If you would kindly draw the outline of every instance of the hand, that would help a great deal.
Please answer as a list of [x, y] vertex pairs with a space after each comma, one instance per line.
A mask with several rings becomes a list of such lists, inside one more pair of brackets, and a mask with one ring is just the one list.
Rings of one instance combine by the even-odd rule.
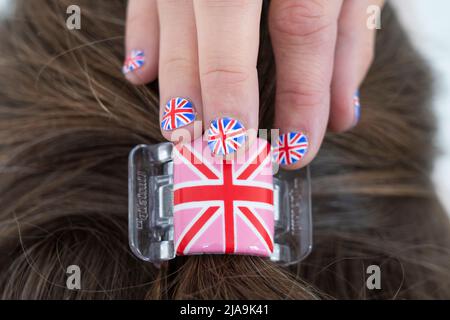
[[[256, 68], [262, 0], [129, 0], [126, 37], [126, 52], [130, 60], [126, 61], [124, 71], [128, 80], [136, 85], [153, 81], [159, 74], [162, 132], [167, 139], [172, 140], [178, 128], [184, 127], [193, 138], [202, 133], [194, 132], [193, 119], [202, 119], [205, 128], [212, 127], [209, 133], [213, 153], [226, 154], [234, 151], [243, 145], [245, 138], [252, 139], [256, 136], [258, 125], [259, 94]], [[308, 164], [318, 152], [328, 126], [332, 131], [344, 131], [353, 127], [359, 119], [359, 106], [356, 106], [358, 88], [365, 76], [372, 61], [375, 38], [375, 32], [366, 26], [367, 15], [366, 11], [369, 5], [382, 5], [383, 0], [272, 0], [270, 5], [269, 24], [277, 70], [276, 110], [274, 127], [279, 128], [282, 134], [278, 153], [281, 164], [289, 168], [297, 168]], [[233, 137], [226, 136], [228, 143], [223, 149], [223, 144], [213, 143], [227, 134], [232, 126], [237, 131]]]

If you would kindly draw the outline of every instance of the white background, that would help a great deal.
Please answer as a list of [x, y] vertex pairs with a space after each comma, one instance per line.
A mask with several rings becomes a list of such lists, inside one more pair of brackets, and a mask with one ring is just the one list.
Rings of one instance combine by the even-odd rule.
[[[410, 36], [415, 44], [427, 59], [434, 70], [437, 87], [436, 93], [433, 103], [437, 116], [439, 128], [439, 134], [436, 142], [441, 150], [442, 154], [436, 161], [435, 169], [433, 177], [438, 194], [450, 214], [450, 101], [450, 0], [393, 0], [389, 2], [395, 6], [402, 22], [407, 29]], [[0, 16], [7, 14], [9, 8], [7, 4], [10, 0], [0, 0]]]
[[436, 143], [441, 150], [442, 154], [436, 161], [433, 178], [439, 195], [447, 210], [450, 214], [450, 14], [450, 1], [446, 0], [393, 0], [391, 2], [396, 8], [400, 18], [403, 24], [407, 29], [410, 36], [416, 46], [427, 59], [433, 69], [436, 80], [436, 93], [433, 103], [437, 117], [439, 130]]

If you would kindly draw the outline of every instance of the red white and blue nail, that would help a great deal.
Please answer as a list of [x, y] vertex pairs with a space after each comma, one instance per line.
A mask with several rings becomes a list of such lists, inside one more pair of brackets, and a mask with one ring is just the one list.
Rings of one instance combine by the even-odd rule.
[[126, 74], [130, 72], [134, 71], [140, 68], [144, 65], [145, 61], [145, 56], [143, 51], [137, 50], [132, 50], [128, 57], [125, 59], [124, 64], [122, 70], [123, 73]]
[[177, 97], [169, 100], [166, 104], [164, 108], [161, 124], [161, 128], [166, 131], [170, 131], [179, 128], [183, 127], [190, 124], [195, 120], [196, 116], [195, 108], [190, 100], [181, 97]]
[[236, 151], [246, 142], [247, 138], [247, 131], [241, 122], [235, 119], [228, 117], [224, 117], [213, 120], [210, 125], [207, 135], [208, 141], [208, 145], [214, 155], [222, 155], [222, 156], [230, 154]]
[[276, 162], [281, 165], [289, 165], [294, 164], [301, 160], [305, 155], [308, 149], [309, 144], [307, 136], [301, 132], [289, 132], [279, 136], [273, 150], [273, 155]]
[[355, 125], [359, 122], [360, 116], [360, 111], [361, 107], [360, 102], [360, 98], [359, 91], [356, 91], [353, 97], [353, 105], [354, 109]]

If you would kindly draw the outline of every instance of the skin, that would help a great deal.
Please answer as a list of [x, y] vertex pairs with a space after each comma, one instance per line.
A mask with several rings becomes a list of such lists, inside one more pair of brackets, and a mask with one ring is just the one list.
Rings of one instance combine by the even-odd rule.
[[[146, 62], [142, 68], [127, 74], [126, 78], [135, 85], [141, 85], [159, 78], [161, 105], [161, 114], [166, 102], [172, 97], [187, 97], [193, 102], [197, 111], [197, 120], [203, 121], [203, 128], [208, 128], [211, 121], [217, 117], [230, 116], [240, 120], [249, 131], [250, 142], [255, 136], [258, 128], [258, 86], [256, 65], [259, 42], [259, 28], [261, 16], [262, 0], [129, 0], [126, 33], [126, 52], [136, 49], [143, 50], [146, 56]], [[274, 127], [279, 128], [281, 133], [300, 130], [307, 135], [309, 142], [308, 152], [301, 161], [286, 168], [296, 169], [307, 165], [317, 154], [327, 129], [337, 132], [349, 130], [358, 122], [352, 100], [372, 62], [376, 30], [369, 29], [366, 25], [368, 17], [366, 10], [371, 5], [383, 6], [383, 0], [272, 0], [270, 4], [269, 24], [277, 70], [276, 110]], [[202, 130], [194, 130], [194, 123], [183, 128], [161, 133], [170, 141], [181, 137], [196, 138], [202, 134]]]

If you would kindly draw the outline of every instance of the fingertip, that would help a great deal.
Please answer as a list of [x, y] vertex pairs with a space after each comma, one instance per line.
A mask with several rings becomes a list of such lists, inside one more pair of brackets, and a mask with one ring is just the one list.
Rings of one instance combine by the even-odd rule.
[[248, 147], [255, 139], [254, 130], [250, 130], [246, 128], [242, 121], [241, 121], [236, 118], [227, 116], [215, 118], [210, 121], [206, 134], [206, 137], [211, 153], [215, 156], [227, 158], [233, 157], [238, 153], [244, 152]]
[[125, 57], [122, 69], [124, 76], [129, 82], [135, 85], [141, 85], [156, 80], [158, 73], [159, 43], [159, 22], [157, 12], [156, 0], [129, 0], [128, 3], [125, 36]]
[[168, 140], [174, 142], [191, 141], [201, 136], [203, 131], [201, 115], [197, 111], [196, 107], [190, 99], [179, 97], [175, 97], [168, 100], [165, 104], [161, 106], [160, 126], [163, 136]]
[[361, 109], [360, 101], [359, 96], [359, 90], [357, 90], [352, 94], [335, 94], [332, 100], [330, 115], [329, 130], [336, 133], [340, 133], [348, 131], [354, 128], [358, 123], [360, 119]]
[[127, 54], [122, 67], [122, 72], [125, 76], [126, 80], [135, 85], [140, 85], [148, 83], [153, 81], [157, 78], [158, 70], [157, 59], [154, 57], [150, 57], [142, 50], [131, 50], [129, 54]]
[[186, 143], [194, 140], [202, 136], [202, 120], [195, 120], [194, 122], [184, 127], [179, 128], [174, 130], [165, 130], [161, 127], [161, 132], [164, 138], [169, 141], [175, 143]]
[[297, 170], [309, 164], [315, 156], [318, 148], [314, 150], [314, 144], [311, 144], [310, 139], [308, 134], [302, 131], [292, 131], [288, 132], [282, 133], [273, 141], [273, 154], [274, 160], [282, 169], [289, 170]]

